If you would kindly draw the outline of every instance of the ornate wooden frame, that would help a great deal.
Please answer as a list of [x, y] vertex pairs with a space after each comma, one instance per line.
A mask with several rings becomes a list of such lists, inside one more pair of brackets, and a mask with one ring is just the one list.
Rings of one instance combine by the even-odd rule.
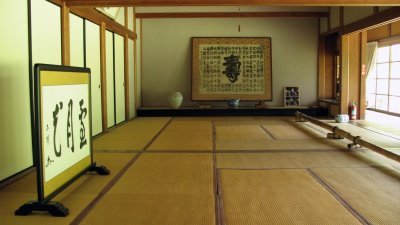
[[192, 100], [202, 100], [200, 101], [235, 99], [261, 101], [272, 101], [272, 65], [271, 38], [267, 37], [192, 37]]

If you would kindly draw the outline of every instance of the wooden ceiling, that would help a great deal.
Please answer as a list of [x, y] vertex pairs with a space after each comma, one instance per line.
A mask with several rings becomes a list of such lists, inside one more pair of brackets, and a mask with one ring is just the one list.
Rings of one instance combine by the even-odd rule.
[[64, 0], [68, 6], [201, 6], [228, 5], [255, 6], [390, 6], [400, 6], [400, 0]]

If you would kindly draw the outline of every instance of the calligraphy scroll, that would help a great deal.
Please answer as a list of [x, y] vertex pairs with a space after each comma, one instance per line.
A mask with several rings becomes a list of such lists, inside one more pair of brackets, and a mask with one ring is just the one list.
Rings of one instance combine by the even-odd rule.
[[35, 68], [36, 75], [37, 95], [37, 101], [36, 105], [38, 109], [36, 122], [36, 127], [40, 136], [37, 148], [39, 153], [38, 172], [41, 183], [39, 193], [39, 199], [42, 200], [50, 196], [84, 171], [92, 165], [91, 127], [90, 112], [91, 101], [90, 100], [90, 69], [38, 64]]
[[224, 38], [194, 37], [192, 40], [192, 100], [224, 100], [234, 98], [238, 98], [242, 100], [255, 100], [272, 101], [272, 76], [271, 53], [271, 39], [266, 37], [238, 38]]

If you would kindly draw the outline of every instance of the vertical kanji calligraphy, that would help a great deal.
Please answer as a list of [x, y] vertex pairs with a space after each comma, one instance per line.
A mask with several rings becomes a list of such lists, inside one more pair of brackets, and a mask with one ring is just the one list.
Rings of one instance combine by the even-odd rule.
[[[68, 109], [67, 126], [67, 147], [69, 147], [73, 153], [74, 151], [74, 143], [73, 126], [73, 101], [71, 98], [68, 104]], [[71, 141], [71, 148], [70, 145], [70, 139]]]
[[85, 123], [84, 125], [83, 119], [86, 118], [87, 114], [87, 109], [88, 108], [84, 107], [83, 108], [84, 102], [83, 98], [79, 103], [80, 107], [80, 112], [79, 116], [80, 124], [80, 148], [81, 150], [83, 146], [87, 144], [85, 128]]
[[55, 109], [53, 112], [53, 124], [54, 130], [53, 139], [54, 151], [56, 156], [59, 157], [61, 156], [61, 151], [62, 151], [61, 147], [61, 143], [59, 146], [59, 150], [57, 150], [56, 138], [56, 134], [58, 121], [58, 115], [60, 111], [63, 107], [63, 103], [61, 102], [58, 104], [56, 104]]

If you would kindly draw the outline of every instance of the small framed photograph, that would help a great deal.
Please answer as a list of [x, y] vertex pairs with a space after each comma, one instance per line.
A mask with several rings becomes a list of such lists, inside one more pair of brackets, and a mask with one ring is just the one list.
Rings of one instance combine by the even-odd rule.
[[284, 87], [284, 106], [287, 107], [295, 107], [300, 106], [300, 100], [299, 91], [299, 87]]

